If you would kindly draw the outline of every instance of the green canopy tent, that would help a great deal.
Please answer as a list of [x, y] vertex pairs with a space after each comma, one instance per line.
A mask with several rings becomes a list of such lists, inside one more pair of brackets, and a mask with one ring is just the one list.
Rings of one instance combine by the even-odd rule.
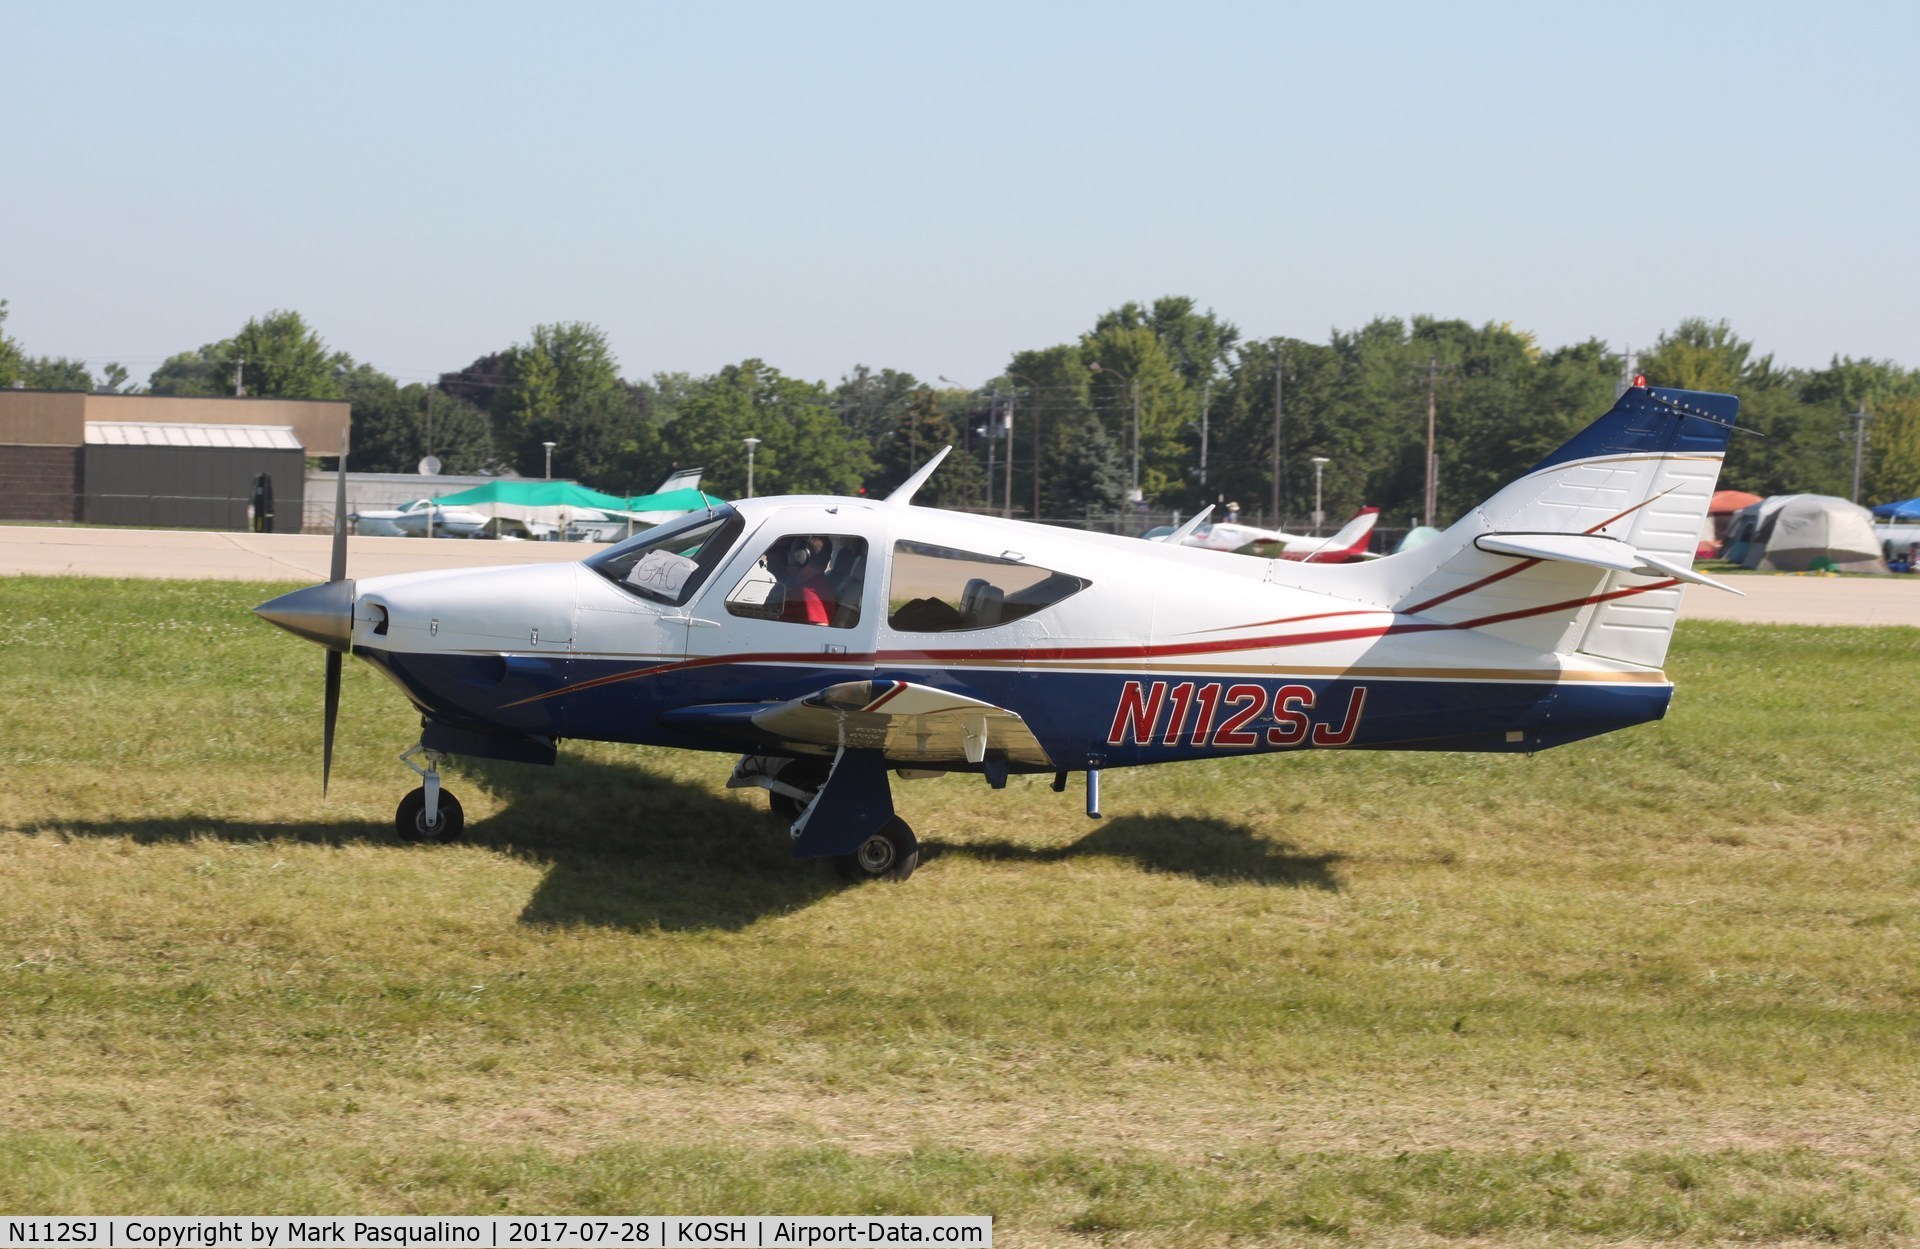
[[522, 536], [547, 537], [569, 531], [600, 541], [613, 540], [683, 514], [724, 502], [693, 487], [627, 498], [602, 493], [572, 481], [501, 479], [437, 500], [443, 506], [461, 506], [493, 518], [487, 529], [496, 537], [504, 532]]
[[549, 480], [500, 479], [437, 500], [441, 505], [464, 507], [492, 518], [486, 529], [491, 536], [522, 536], [543, 537], [557, 535], [583, 514], [594, 515], [608, 509], [624, 509], [627, 500], [585, 487], [573, 481]]

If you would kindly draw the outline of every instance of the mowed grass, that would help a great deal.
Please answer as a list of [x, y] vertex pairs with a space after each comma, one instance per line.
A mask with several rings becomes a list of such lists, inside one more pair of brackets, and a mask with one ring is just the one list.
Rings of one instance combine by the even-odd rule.
[[1001, 1244], [1899, 1242], [1920, 1234], [1920, 799], [1912, 707], [1920, 630], [1684, 625], [1669, 662], [1680, 689], [1668, 720], [1530, 758], [1328, 752], [1107, 773], [1101, 823], [1033, 777], [995, 793], [976, 777], [896, 784], [897, 803], [928, 849], [906, 885], [844, 888], [822, 863], [792, 861], [758, 794], [724, 791], [728, 757], [568, 743], [557, 769], [471, 764], [449, 779], [469, 815], [465, 845], [402, 846], [390, 830], [418, 717], [365, 665], [349, 664], [331, 796], [319, 797], [320, 652], [249, 615], [274, 585], [0, 579], [0, 1210], [49, 1213], [350, 1212], [994, 1213]]

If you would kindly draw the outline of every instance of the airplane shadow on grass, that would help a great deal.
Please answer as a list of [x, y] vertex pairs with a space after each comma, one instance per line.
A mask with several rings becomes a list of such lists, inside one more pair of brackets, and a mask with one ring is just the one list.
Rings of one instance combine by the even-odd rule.
[[[445, 783], [454, 794], [482, 786], [504, 802], [497, 813], [468, 823], [462, 840], [544, 868], [545, 874], [519, 917], [526, 924], [675, 930], [742, 929], [765, 917], [794, 911], [847, 888], [825, 861], [793, 860], [785, 831], [763, 805], [719, 798], [705, 787], [667, 778], [634, 763], [608, 763], [564, 755], [551, 769], [468, 760]], [[1054, 863], [1082, 857], [1129, 858], [1148, 870], [1185, 874], [1200, 880], [1338, 889], [1332, 868], [1339, 855], [1300, 856], [1217, 818], [1117, 817], [1067, 847], [1036, 848], [1005, 841], [942, 846], [934, 829], [922, 844], [922, 865], [945, 854], [1006, 862]], [[398, 844], [390, 822], [269, 824], [189, 818], [43, 824], [44, 830], [76, 837], [125, 837], [144, 845], [209, 836], [236, 843], [287, 840], [311, 845]]]
[[1341, 887], [1333, 869], [1345, 856], [1338, 853], [1300, 854], [1288, 845], [1260, 838], [1245, 826], [1210, 817], [1159, 815], [1118, 817], [1101, 823], [1094, 831], [1065, 847], [1036, 847], [1003, 840], [955, 845], [949, 852], [993, 861], [1051, 863], [1090, 857], [1129, 859], [1148, 871], [1189, 876], [1202, 882], [1218, 884], [1245, 883], [1337, 890]]

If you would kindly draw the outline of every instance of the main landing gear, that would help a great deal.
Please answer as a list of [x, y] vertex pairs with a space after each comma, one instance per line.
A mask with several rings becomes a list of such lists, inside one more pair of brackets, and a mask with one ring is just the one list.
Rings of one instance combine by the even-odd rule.
[[917, 867], [919, 856], [918, 839], [905, 821], [895, 815], [883, 829], [868, 835], [852, 853], [833, 856], [836, 870], [843, 879], [856, 883], [872, 880], [905, 881]]
[[[396, 832], [402, 840], [412, 842], [451, 842], [459, 837], [465, 825], [462, 806], [453, 794], [441, 788], [439, 764], [444, 755], [417, 744], [400, 756], [402, 762], [423, 779], [423, 785], [404, 796], [397, 808], [395, 818]], [[424, 755], [427, 763], [424, 767], [414, 761], [415, 755]]]
[[840, 876], [855, 883], [873, 880], [905, 881], [919, 865], [919, 844], [911, 828], [893, 812], [886, 766], [877, 751], [843, 750], [832, 759], [747, 756], [738, 761], [727, 787], [759, 787], [767, 790], [770, 809], [789, 829], [796, 857], [831, 857]]

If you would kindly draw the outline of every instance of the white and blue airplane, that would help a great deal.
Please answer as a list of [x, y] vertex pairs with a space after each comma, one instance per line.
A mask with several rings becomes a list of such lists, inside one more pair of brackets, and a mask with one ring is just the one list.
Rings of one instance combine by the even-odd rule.
[[917, 837], [895, 811], [890, 781], [965, 771], [1000, 789], [1010, 774], [1086, 775], [1087, 813], [1097, 817], [1104, 769], [1268, 752], [1351, 748], [1531, 752], [1663, 717], [1673, 692], [1663, 666], [1685, 582], [1725, 588], [1689, 567], [1739, 406], [1734, 396], [1633, 386], [1611, 410], [1429, 543], [1367, 563], [1331, 565], [1239, 555], [912, 506], [913, 495], [941, 462], [938, 455], [886, 499], [780, 497], [745, 500], [677, 518], [573, 563], [346, 578], [344, 530], [336, 528], [331, 579], [260, 605], [261, 617], [327, 648], [323, 780], [330, 767], [342, 656], [353, 653], [389, 675], [423, 716], [422, 740], [402, 758], [423, 779], [395, 814], [403, 839], [448, 841], [463, 829], [461, 805], [439, 782], [448, 755], [551, 764], [566, 737], [737, 754], [729, 786], [766, 788], [799, 856], [830, 856], [848, 879], [905, 879], [918, 863]]

